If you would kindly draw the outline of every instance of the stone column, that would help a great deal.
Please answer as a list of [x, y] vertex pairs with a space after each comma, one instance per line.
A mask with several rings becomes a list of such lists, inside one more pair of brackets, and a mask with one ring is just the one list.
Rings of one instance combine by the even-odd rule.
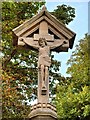
[[41, 73], [39, 70], [38, 75], [38, 100], [37, 104], [33, 105], [31, 108], [31, 112], [28, 117], [29, 119], [30, 120], [45, 120], [43, 119], [48, 120], [57, 120], [56, 106], [55, 108], [55, 106], [50, 104], [49, 101], [49, 77], [48, 80], [46, 82], [46, 87], [47, 85], [46, 89], [42, 89], [42, 82], [40, 78], [41, 78]]

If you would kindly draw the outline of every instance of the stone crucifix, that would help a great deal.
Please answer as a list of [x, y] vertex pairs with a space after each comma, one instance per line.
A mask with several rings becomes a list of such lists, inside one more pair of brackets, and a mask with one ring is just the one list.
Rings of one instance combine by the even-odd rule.
[[38, 103], [48, 103], [49, 101], [49, 68], [51, 64], [50, 51], [53, 51], [55, 48], [60, 47], [65, 47], [69, 48], [69, 44], [68, 40], [60, 39], [56, 39], [55, 41], [54, 36], [55, 35], [50, 35], [48, 32], [48, 25], [46, 21], [42, 21], [40, 24], [39, 29], [39, 34], [34, 34], [34, 37], [33, 38], [27, 37], [23, 37], [19, 38], [18, 44], [21, 45], [21, 44], [25, 44], [29, 46], [34, 48], [34, 49], [38, 50], [39, 54], [38, 61]]

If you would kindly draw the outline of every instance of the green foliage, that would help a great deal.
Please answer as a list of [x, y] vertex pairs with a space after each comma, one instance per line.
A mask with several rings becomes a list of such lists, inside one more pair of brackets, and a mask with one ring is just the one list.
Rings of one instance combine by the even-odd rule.
[[12, 43], [12, 29], [13, 29], [24, 22], [25, 20], [30, 18], [37, 13], [37, 10], [45, 3], [39, 2], [41, 3], [35, 2], [3, 2], [2, 5], [2, 66], [2, 89], [3, 87], [2, 94], [3, 100], [2, 109], [3, 112], [2, 117], [5, 118], [12, 118], [19, 117], [19, 118], [23, 117], [23, 118], [27, 116], [29, 114], [30, 110], [30, 106], [26, 105], [29, 103], [27, 102], [28, 98], [31, 102], [32, 97], [35, 97], [32, 95], [36, 92], [35, 87], [31, 87], [34, 85], [36, 86], [37, 80], [37, 71], [36, 67], [37, 59], [37, 53], [33, 51], [26, 49], [18, 49], [18, 48], [13, 46]]
[[53, 15], [59, 20], [63, 23], [65, 24], [69, 24], [72, 20], [73, 22], [73, 20], [75, 16], [75, 8], [73, 8], [70, 6], [64, 5], [64, 4], [60, 6], [57, 6], [57, 10], [56, 8], [53, 12], [50, 13]]
[[63, 120], [74, 120], [78, 119], [83, 120], [87, 119], [88, 120], [90, 119], [90, 82], [89, 78], [90, 72], [89, 74], [90, 64], [89, 65], [90, 61], [88, 54], [89, 52], [88, 45], [88, 41], [90, 41], [90, 36], [86, 34], [84, 39], [80, 40], [80, 44], [76, 46], [76, 50], [73, 53], [71, 57], [72, 58], [68, 60], [68, 64], [72, 65], [68, 68], [67, 72], [72, 75], [72, 77], [68, 79], [67, 78], [65, 83], [63, 83], [61, 82], [57, 89], [57, 95], [56, 100], [58, 115], [59, 118]]
[[69, 119], [72, 120], [72, 119], [75, 120], [80, 117], [80, 119], [86, 118], [85, 117], [90, 115], [90, 91], [89, 93], [90, 89], [89, 86], [85, 86], [81, 88], [83, 89], [80, 91], [76, 89], [78, 88], [74, 88], [73, 83], [67, 86], [68, 87], [64, 86], [59, 86], [58, 91], [59, 93], [57, 95], [57, 106], [58, 116], [60, 119], [67, 120]]
[[[3, 120], [5, 118], [16, 118], [18, 116], [19, 118], [23, 118], [27, 116], [28, 115], [30, 110], [30, 106], [26, 105], [25, 105], [24, 101], [22, 105], [22, 103], [23, 102], [19, 101], [25, 99], [25, 96], [19, 93], [22, 91], [20, 87], [19, 87], [17, 82], [16, 82], [17, 80], [12, 76], [10, 76], [10, 73], [8, 76], [7, 72], [4, 72], [2, 75], [2, 88], [3, 86], [2, 93], [3, 93], [2, 96], [2, 116]], [[29, 112], [26, 112], [27, 111]]]
[[74, 82], [80, 86], [85, 84], [90, 85], [89, 78], [88, 80], [89, 76], [89, 71], [88, 71], [90, 67], [89, 60], [89, 56], [88, 51], [89, 53], [88, 48], [88, 41], [90, 38], [90, 36], [85, 35], [85, 38], [81, 40], [80, 41], [79, 47], [77, 44], [76, 49], [73, 53], [70, 59], [67, 64], [70, 64], [71, 66], [72, 67], [68, 68], [67, 73], [71, 74], [71, 75], [75, 81]]

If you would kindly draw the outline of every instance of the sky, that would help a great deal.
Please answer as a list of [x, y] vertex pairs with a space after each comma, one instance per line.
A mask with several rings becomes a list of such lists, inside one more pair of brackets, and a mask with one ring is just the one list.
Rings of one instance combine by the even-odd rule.
[[61, 64], [60, 71], [59, 71], [62, 75], [63, 76], [67, 77], [71, 75], [66, 74], [66, 71], [68, 66], [66, 64], [72, 53], [75, 49], [75, 46], [80, 43], [78, 42], [79, 40], [84, 38], [85, 34], [88, 33], [88, 4], [87, 0], [85, 1], [87, 2], [60, 2], [57, 0], [56, 1], [58, 2], [56, 2], [53, 0], [54, 2], [49, 1], [51, 0], [47, 0], [50, 2], [46, 2], [46, 4], [47, 10], [51, 12], [52, 11], [57, 8], [58, 5], [62, 5], [63, 4], [68, 5], [74, 8], [75, 8], [75, 14], [76, 16], [72, 22], [70, 23], [69, 24], [67, 27], [72, 30], [72, 31], [76, 33], [76, 36], [74, 44], [73, 49], [69, 49], [69, 50], [68, 52], [54, 53], [54, 59], [59, 60], [57, 61], [61, 61]]

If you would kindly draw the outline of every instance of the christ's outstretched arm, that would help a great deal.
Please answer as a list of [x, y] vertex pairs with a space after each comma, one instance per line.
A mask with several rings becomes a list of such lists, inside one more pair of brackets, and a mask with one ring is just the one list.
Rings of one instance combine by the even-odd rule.
[[29, 46], [34, 48], [35, 49], [39, 49], [39, 45], [38, 42], [33, 40], [33, 38], [23, 37], [22, 36], [19, 40], [19, 45], [25, 45], [25, 44]]
[[65, 47], [69, 48], [69, 41], [67, 40], [62, 40], [58, 39], [60, 40], [55, 40], [53, 44], [50, 46], [50, 50], [52, 50], [58, 47], [62, 47], [60, 46]]

